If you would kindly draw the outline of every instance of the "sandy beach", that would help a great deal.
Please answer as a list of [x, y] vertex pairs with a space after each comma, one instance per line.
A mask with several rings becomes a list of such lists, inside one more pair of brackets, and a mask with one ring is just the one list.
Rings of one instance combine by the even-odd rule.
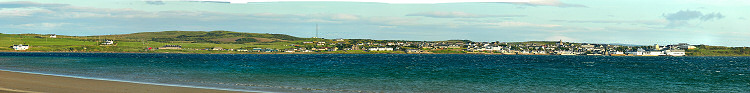
[[133, 83], [112, 81], [98, 80], [76, 78], [55, 76], [23, 73], [4, 71], [0, 71], [0, 92], [5, 93], [240, 93], [237, 91], [231, 91], [207, 89], [183, 87], [153, 85]]

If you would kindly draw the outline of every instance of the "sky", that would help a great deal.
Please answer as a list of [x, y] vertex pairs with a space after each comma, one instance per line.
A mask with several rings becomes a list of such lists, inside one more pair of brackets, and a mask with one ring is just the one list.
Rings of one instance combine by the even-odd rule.
[[175, 0], [169, 1], [147, 0], [28, 0], [24, 1], [0, 0], [0, 33], [13, 34], [26, 33], [72, 35], [79, 36], [121, 34], [180, 30], [181, 31], [206, 31], [223, 30], [240, 32], [285, 34], [300, 37], [314, 37], [317, 23], [320, 37], [328, 38], [398, 40], [460, 40], [515, 42], [520, 41], [554, 41], [561, 40], [569, 42], [600, 43], [614, 43], [648, 45], [658, 44], [662, 45], [682, 43], [728, 46], [750, 46], [750, 11], [750, 0], [506, 0], [514, 2], [486, 2], [487, 0], [471, 0], [479, 2], [433, 2], [437, 1], [457, 1], [455, 0], [433, 0], [429, 3], [424, 0], [386, 0], [382, 2], [363, 0], [332, 0], [324, 1], [302, 0], [289, 0], [273, 2], [261, 2], [237, 0], [226, 1], [216, 0]]

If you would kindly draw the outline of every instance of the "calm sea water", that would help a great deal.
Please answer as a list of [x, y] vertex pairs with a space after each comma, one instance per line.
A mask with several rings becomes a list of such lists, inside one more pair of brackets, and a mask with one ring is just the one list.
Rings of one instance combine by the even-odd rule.
[[210, 87], [278, 92], [750, 92], [750, 57], [626, 57], [604, 56], [567, 56], [505, 55], [452, 55], [370, 54], [139, 54], [117, 53], [0, 53], [0, 69], [8, 70], [109, 79], [142, 82]]

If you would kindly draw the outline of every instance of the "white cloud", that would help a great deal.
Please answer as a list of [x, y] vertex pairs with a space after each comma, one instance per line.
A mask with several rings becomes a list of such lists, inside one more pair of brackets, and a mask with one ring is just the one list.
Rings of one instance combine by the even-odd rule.
[[546, 24], [536, 24], [524, 22], [519, 22], [505, 21], [507, 22], [490, 23], [481, 23], [487, 25], [499, 27], [559, 27], [562, 25]]
[[577, 23], [593, 23], [597, 24], [604, 23], [625, 24], [636, 24], [653, 25], [663, 25], [668, 23], [668, 21], [666, 20], [549, 20], [555, 22], [560, 22]]
[[224, 2], [242, 4], [240, 3], [259, 2], [283, 2], [304, 1], [332, 1], [351, 2], [374, 2], [381, 3], [402, 4], [426, 4], [447, 3], [454, 3], [475, 2], [529, 2], [529, 0], [183, 0], [186, 1], [196, 1], [217, 2]]
[[397, 28], [397, 26], [378, 26], [378, 28]]
[[552, 36], [545, 38], [545, 40], [554, 41], [562, 40], [563, 41], [567, 42], [576, 41], [576, 39], [565, 36], [559, 35], [555, 35], [557, 36]]
[[13, 28], [30, 29], [46, 29], [57, 28], [66, 25], [71, 24], [69, 23], [32, 23], [30, 24], [20, 24], [8, 25], [5, 27]]
[[371, 17], [366, 20], [367, 22], [372, 23], [378, 25], [393, 25], [397, 26], [412, 25], [417, 25], [421, 24], [417, 21], [422, 20], [418, 18], [413, 18], [395, 17]]
[[434, 11], [436, 12], [424, 12], [408, 14], [405, 16], [422, 16], [426, 17], [443, 18], [478, 18], [495, 17], [522, 17], [525, 15], [489, 15], [475, 14], [463, 12], [453, 11], [455, 12], [440, 12]]
[[566, 7], [586, 7], [588, 6], [578, 4], [574, 4], [564, 3], [558, 0], [530, 0], [527, 2], [519, 2], [515, 4], [520, 4], [534, 6], [549, 6]]
[[32, 14], [39, 13], [51, 13], [52, 11], [40, 8], [36, 8], [30, 7], [32, 8], [10, 8], [0, 9], [0, 17], [8, 17], [25, 16], [31, 16]]
[[360, 19], [358, 16], [349, 14], [333, 14], [335, 15], [331, 15], [331, 19], [336, 20], [356, 20]]

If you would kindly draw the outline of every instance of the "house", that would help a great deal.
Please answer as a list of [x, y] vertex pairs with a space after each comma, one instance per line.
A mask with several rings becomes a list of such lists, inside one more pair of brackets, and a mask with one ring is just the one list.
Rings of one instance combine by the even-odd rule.
[[20, 45], [14, 45], [11, 47], [15, 50], [26, 50], [30, 48], [30, 46], [28, 45], [18, 44]]
[[688, 44], [686, 43], [681, 43], [677, 44], [677, 45], [679, 49], [694, 49], [697, 47]]
[[182, 49], [180, 45], [166, 45], [164, 46], [157, 48], [159, 49]]
[[112, 40], [105, 40], [105, 42], [100, 44], [104, 45], [110, 45], [114, 44], [114, 41]]
[[665, 52], [667, 56], [685, 56], [685, 51], [683, 50], [666, 50]]
[[636, 55], [637, 56], [644, 55], [645, 51], [644, 49], [640, 48], [639, 48], [635, 51], [625, 52], [626, 54], [631, 55]]
[[666, 54], [665, 55], [663, 51], [646, 51], [642, 53], [644, 54], [639, 56], [665, 56]]
[[225, 50], [221, 47], [216, 47], [212, 48], [212, 50], [217, 50], [215, 51], [221, 50]]
[[378, 47], [376, 48], [368, 48], [368, 51], [393, 51], [394, 49], [393, 48], [383, 47]]
[[48, 37], [52, 38], [56, 38], [56, 35], [54, 34], [52, 34]]
[[609, 54], [611, 56], [625, 56], [628, 55], [624, 53], [626, 52], [614, 51], [610, 51]]
[[333, 41], [346, 41], [344, 39], [338, 38], [340, 39], [336, 39]]
[[683, 49], [695, 49], [696, 47], [695, 46], [687, 45], [682, 45], [678, 46], [678, 48]]
[[263, 50], [263, 48], [252, 48], [252, 52], [262, 52]]
[[416, 49], [408, 49], [404, 51], [407, 53], [431, 53], [429, 52], [424, 50]]
[[293, 50], [287, 50], [285, 51], [284, 52], [292, 53], [296, 51]]
[[555, 51], [554, 53], [558, 55], [577, 55], [572, 51]]
[[594, 45], [586, 44], [588, 45], [581, 45], [581, 47], [586, 48], [594, 48], [596, 46]]
[[474, 50], [478, 51], [497, 51], [502, 50], [503, 47], [501, 46], [495, 46], [493, 47], [485, 47], [477, 49]]

